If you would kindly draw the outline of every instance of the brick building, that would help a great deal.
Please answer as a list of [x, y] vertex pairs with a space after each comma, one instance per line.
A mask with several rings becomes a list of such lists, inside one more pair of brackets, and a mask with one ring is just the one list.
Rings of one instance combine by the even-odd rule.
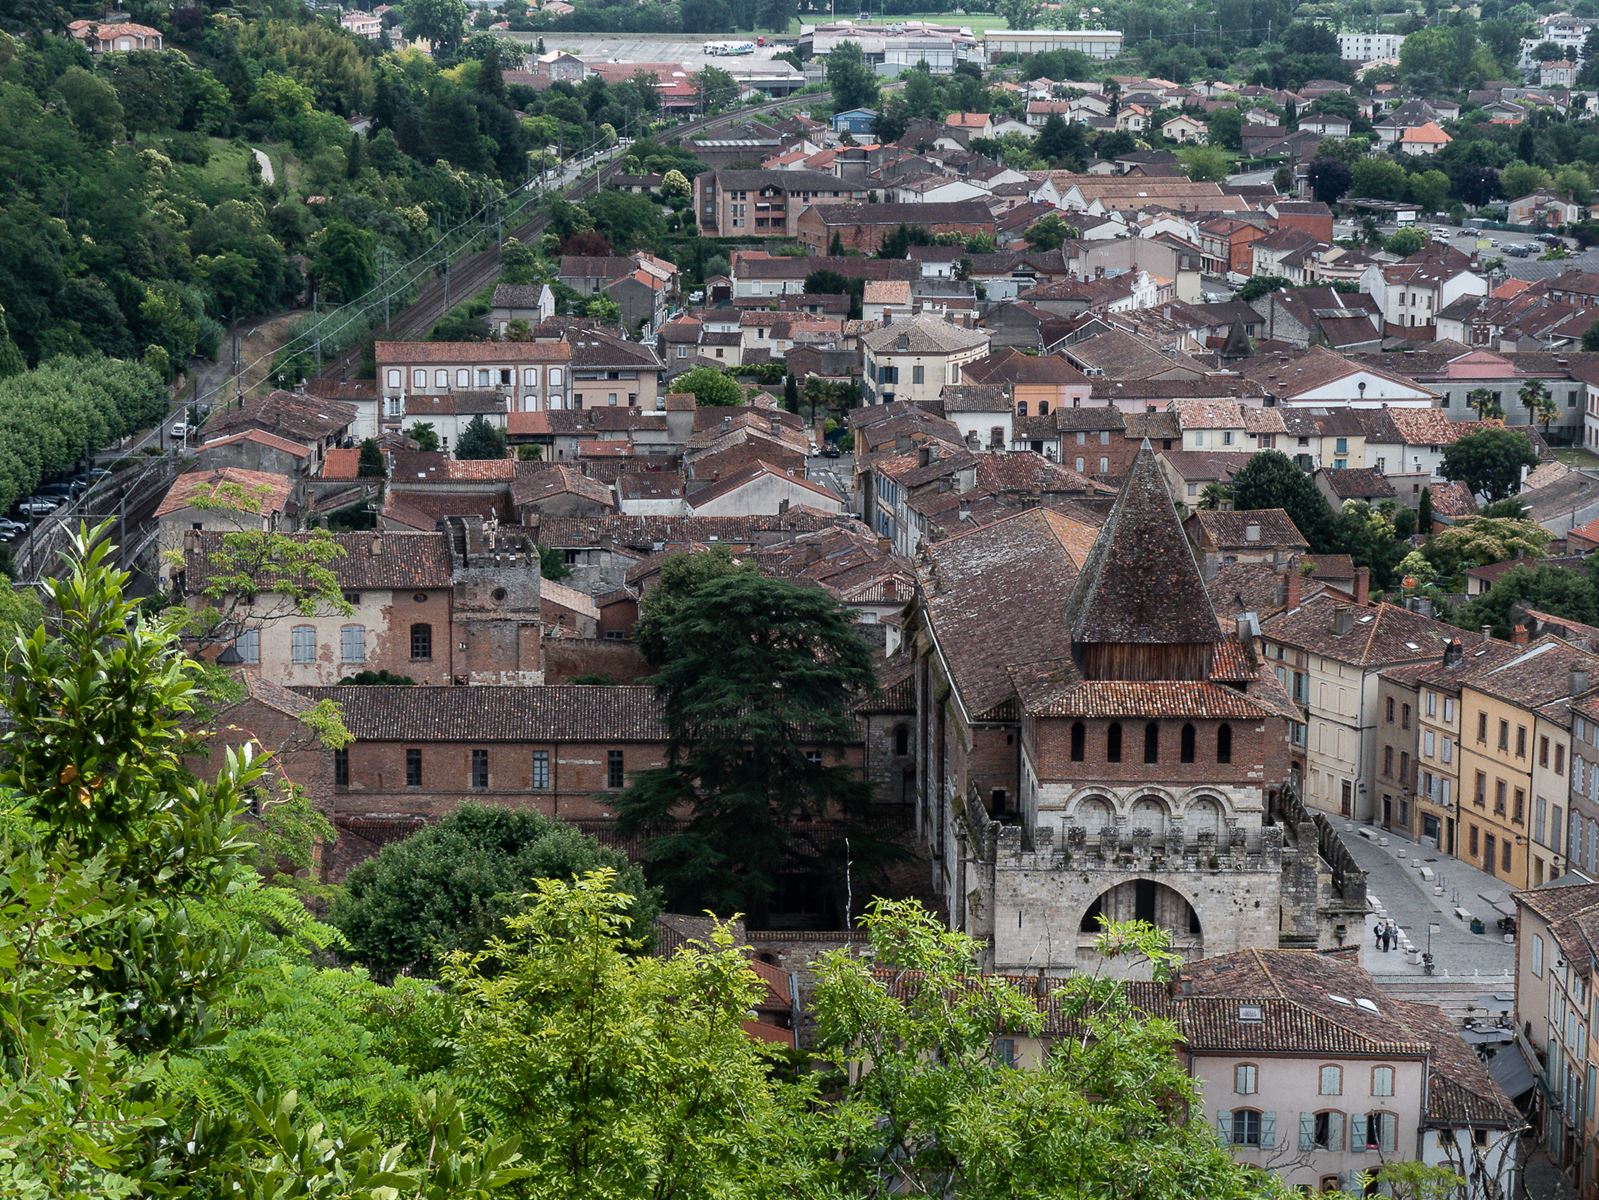
[[701, 232], [707, 236], [734, 237], [796, 237], [800, 216], [811, 209], [866, 199], [866, 188], [861, 182], [847, 182], [827, 172], [802, 170], [719, 170], [699, 173], [694, 180], [694, 206]]
[[1334, 944], [1338, 919], [1364, 906], [1364, 890], [1333, 836], [1277, 788], [1287, 775], [1290, 700], [1246, 637], [1223, 633], [1153, 451], [1146, 446], [1135, 459], [1103, 529], [1089, 545], [1057, 515], [1036, 510], [930, 546], [919, 580], [916, 619], [918, 826], [932, 853], [934, 882], [955, 926], [983, 940], [995, 970], [1068, 972], [1092, 957], [1098, 918], [1143, 918], [1163, 926], [1186, 958], [1259, 946]]
[[992, 235], [995, 230], [994, 218], [987, 205], [977, 199], [951, 202], [903, 203], [836, 203], [809, 207], [799, 214], [793, 232], [813, 256], [831, 253], [835, 237], [845, 250], [868, 255], [876, 254], [886, 239], [902, 225], [918, 227], [932, 234], [950, 233], [963, 236]]
[[[527, 809], [603, 831], [616, 817], [612, 800], [638, 773], [664, 765], [668, 737], [654, 689], [646, 686], [554, 685], [462, 688], [444, 686], [297, 688], [307, 701], [336, 700], [355, 739], [346, 750], [332, 753], [332, 810], [341, 845], [332, 874], [336, 879], [358, 859], [471, 801]], [[862, 765], [864, 744], [858, 740], [846, 746], [816, 746], [825, 763]], [[889, 730], [887, 714], [873, 713], [882, 729]]]
[[229, 598], [225, 608], [229, 646], [244, 671], [281, 685], [325, 685], [364, 671], [387, 671], [422, 684], [537, 683], [541, 678], [540, 574], [537, 547], [525, 534], [474, 518], [453, 518], [442, 532], [379, 532], [330, 535], [344, 553], [327, 562], [349, 611], [320, 606], [312, 613], [300, 612], [290, 596], [272, 589], [273, 566], [223, 557], [224, 533], [192, 530], [185, 542], [183, 570], [175, 583], [195, 610], [212, 606], [206, 594], [217, 571], [241, 568], [263, 582], [253, 596]]

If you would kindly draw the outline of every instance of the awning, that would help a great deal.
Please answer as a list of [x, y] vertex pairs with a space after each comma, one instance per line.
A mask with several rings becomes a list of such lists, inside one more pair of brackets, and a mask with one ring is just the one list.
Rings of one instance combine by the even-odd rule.
[[1500, 1048], [1486, 1064], [1490, 1075], [1513, 1101], [1518, 1101], [1536, 1086], [1536, 1076], [1518, 1042]]

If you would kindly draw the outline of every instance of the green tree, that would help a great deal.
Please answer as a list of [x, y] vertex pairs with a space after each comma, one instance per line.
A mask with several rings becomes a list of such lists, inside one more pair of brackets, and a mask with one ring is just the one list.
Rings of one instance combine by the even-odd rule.
[[1415, 254], [1424, 249], [1428, 243], [1428, 235], [1422, 230], [1412, 227], [1398, 229], [1385, 239], [1384, 249], [1402, 258]]
[[1242, 149], [1242, 131], [1245, 123], [1242, 110], [1236, 107], [1228, 107], [1216, 111], [1209, 116], [1207, 121], [1208, 129], [1207, 139], [1209, 143], [1229, 150], [1238, 151]]
[[1590, 201], [1593, 187], [1590, 175], [1582, 166], [1568, 162], [1557, 169], [1552, 184], [1557, 191], [1568, 196], [1574, 203], [1585, 205]]
[[382, 453], [376, 438], [366, 438], [361, 445], [358, 466], [358, 476], [382, 478], [386, 476], [386, 467]]
[[[865, 917], [871, 952], [828, 952], [818, 966], [815, 1002], [818, 1050], [843, 1079], [846, 1064], [868, 1064], [852, 1073], [825, 1131], [842, 1177], [841, 1193], [854, 1197], [1187, 1196], [1243, 1198], [1281, 1196], [1286, 1191], [1256, 1168], [1236, 1163], [1202, 1118], [1197, 1088], [1181, 1064], [1177, 1024], [1148, 1017], [1133, 1005], [1124, 986], [1093, 971], [1070, 976], [1046, 1000], [1013, 978], [980, 974], [979, 944], [908, 901], [875, 900]], [[1140, 922], [1109, 922], [1097, 939], [1101, 955], [1151, 970], [1164, 983], [1178, 965], [1164, 933]], [[1054, 1036], [1043, 1064], [1008, 1063], [999, 1050], [999, 1038], [1046, 1035], [1045, 1013], [1070, 1014], [1071, 1034]]]
[[1599, 620], [1599, 611], [1592, 579], [1585, 573], [1551, 565], [1518, 565], [1497, 580], [1488, 590], [1460, 608], [1452, 619], [1463, 628], [1474, 630], [1488, 624], [1499, 637], [1510, 638], [1514, 621], [1512, 610], [1519, 606], [1531, 607], [1582, 623], [1592, 624]]
[[376, 240], [372, 233], [342, 221], [329, 223], [316, 240], [311, 263], [311, 270], [325, 301], [346, 302], [362, 296], [373, 287], [376, 281]]
[[1496, 394], [1492, 389], [1484, 388], [1471, 389], [1466, 398], [1467, 405], [1476, 411], [1479, 419], [1502, 418], [1505, 414]]
[[1043, 10], [1042, 0], [996, 0], [994, 11], [1006, 20], [1008, 28], [1029, 30], [1038, 28], [1038, 22]]
[[866, 62], [860, 45], [852, 41], [843, 41], [826, 55], [826, 76], [837, 111], [876, 106], [879, 94], [879, 83], [871, 68]]
[[1446, 529], [1431, 538], [1425, 548], [1425, 553], [1441, 574], [1453, 577], [1463, 570], [1519, 558], [1539, 558], [1545, 551], [1553, 535], [1533, 521], [1510, 517], [1478, 516], [1458, 518]]
[[[230, 525], [207, 547], [203, 571], [188, 570], [189, 595], [206, 606], [190, 614], [190, 635], [205, 641], [225, 630], [259, 628], [288, 617], [345, 614], [353, 611], [344, 597], [334, 564], [346, 551], [326, 529], [288, 535], [265, 527], [262, 518], [269, 489], [224, 482], [196, 489], [189, 497], [189, 506], [212, 515], [213, 524]], [[169, 564], [178, 569], [187, 568], [183, 550], [170, 551]]]
[[1179, 150], [1178, 156], [1189, 178], [1196, 181], [1218, 181], [1226, 178], [1231, 161], [1227, 154], [1219, 148], [1206, 145], [1191, 145]]
[[727, 545], [718, 545], [704, 552], [673, 554], [662, 564], [657, 581], [647, 592], [634, 630], [634, 641], [647, 663], [663, 664], [670, 652], [669, 634], [685, 617], [695, 593], [707, 584], [742, 571], [754, 571], [754, 564], [748, 561], [735, 561]]
[[786, 411], [797, 413], [799, 409], [799, 391], [797, 379], [792, 373], [787, 373], [785, 379], [784, 399], [783, 404]]
[[502, 244], [500, 253], [501, 269], [500, 281], [507, 284], [520, 285], [529, 285], [547, 282], [545, 276], [547, 269], [542, 259], [532, 247], [518, 239], [512, 238]]
[[473, 1095], [481, 1096], [493, 1127], [519, 1138], [531, 1171], [527, 1194], [534, 1196], [677, 1197], [721, 1196], [733, 1199], [785, 1195], [829, 1195], [832, 1166], [814, 1146], [815, 1087], [774, 1072], [772, 1053], [744, 1027], [765, 988], [724, 926], [666, 958], [644, 955], [630, 930], [633, 901], [615, 891], [615, 873], [597, 870], [574, 882], [539, 879], [529, 907], [508, 919], [505, 934], [478, 956], [455, 955], [444, 977], [465, 1008], [459, 1032], [460, 1073]]
[[1314, 554], [1334, 552], [1334, 536], [1332, 516], [1323, 497], [1308, 474], [1279, 451], [1267, 450], [1256, 454], [1234, 478], [1232, 485], [1233, 508], [1238, 511], [1282, 507], [1309, 543]]
[[1446, 479], [1466, 483], [1472, 492], [1491, 501], [1500, 500], [1519, 492], [1522, 466], [1535, 467], [1538, 461], [1536, 452], [1523, 434], [1511, 429], [1491, 428], [1459, 439], [1445, 449], [1440, 470]]
[[694, 394], [699, 405], [724, 407], [741, 405], [743, 401], [743, 394], [736, 380], [724, 372], [710, 366], [700, 366], [685, 372], [673, 381], [673, 389], [680, 392], [690, 392]]
[[1057, 213], [1047, 213], [1026, 230], [1025, 237], [1029, 245], [1041, 250], [1058, 250], [1068, 238], [1076, 236], [1079, 231]]
[[1083, 125], [1074, 122], [1068, 123], [1057, 113], [1050, 113], [1033, 144], [1033, 151], [1052, 166], [1060, 166], [1069, 169], [1081, 169], [1088, 153], [1088, 147]]
[[74, 126], [89, 140], [100, 146], [109, 146], [122, 135], [124, 114], [115, 89], [103, 79], [80, 67], [70, 67], [57, 81], [56, 86]]
[[1533, 378], [1524, 383], [1518, 390], [1518, 401], [1527, 410], [1529, 426], [1537, 423], [1540, 415], [1550, 403], [1548, 388], [1540, 381]]
[[473, 418], [462, 432], [457, 442], [456, 457], [461, 460], [480, 459], [501, 459], [507, 456], [507, 443], [505, 431], [502, 427], [490, 423], [483, 414], [479, 414]]
[[1335, 159], [1319, 157], [1311, 162], [1307, 170], [1312, 193], [1317, 200], [1327, 204], [1337, 203], [1350, 189], [1353, 179], [1353, 173], [1347, 165]]
[[697, 586], [656, 626], [654, 678], [667, 732], [666, 766], [639, 775], [615, 803], [624, 830], [652, 833], [645, 855], [649, 874], [674, 906], [749, 913], [753, 921], [763, 919], [783, 873], [829, 885], [844, 836], [856, 830], [850, 855], [858, 868], [865, 862], [872, 843], [861, 824], [870, 790], [850, 767], [812, 760], [807, 751], [845, 744], [855, 723], [850, 705], [873, 685], [872, 657], [845, 610], [826, 592], [740, 570]]
[[1451, 186], [1450, 177], [1442, 171], [1434, 168], [1410, 175], [1407, 185], [1410, 200], [1419, 206], [1426, 214], [1441, 210], [1447, 201]]
[[1420, 533], [1424, 536], [1431, 536], [1433, 520], [1433, 501], [1430, 487], [1423, 487], [1419, 498], [1417, 526]]
[[1353, 164], [1350, 193], [1356, 197], [1399, 201], [1405, 198], [1407, 179], [1404, 169], [1389, 158], [1365, 158]]
[[658, 203], [650, 197], [614, 189], [605, 189], [584, 204], [597, 228], [604, 231], [614, 250], [619, 254], [642, 248], [646, 249], [658, 247], [665, 235]]
[[564, 553], [556, 547], [539, 544], [538, 549], [540, 556], [540, 574], [542, 578], [557, 582], [571, 575], [573, 570], [566, 563]]
[[439, 437], [434, 426], [431, 422], [416, 422], [404, 430], [405, 435], [417, 443], [418, 449], [424, 451], [437, 451], [439, 447]]
[[1247, 303], [1274, 292], [1290, 288], [1294, 286], [1290, 280], [1284, 277], [1272, 275], [1254, 275], [1240, 288], [1237, 294], [1239, 299]]
[[1503, 168], [1500, 173], [1500, 184], [1506, 196], [1515, 199], [1549, 187], [1551, 183], [1550, 174], [1541, 167], [1517, 160]]
[[401, 7], [401, 20], [407, 35], [413, 38], [424, 38], [433, 43], [435, 58], [448, 60], [454, 56], [465, 36], [468, 17], [468, 8], [465, 0], [405, 0]]
[[532, 812], [465, 804], [454, 813], [394, 844], [352, 869], [334, 904], [329, 919], [349, 939], [351, 956], [380, 975], [432, 974], [452, 951], [478, 952], [500, 931], [505, 918], [524, 909], [539, 880], [573, 880], [601, 867], [613, 870], [630, 901], [624, 910], [633, 939], [648, 942], [658, 904], [642, 873], [617, 852], [604, 849], [574, 827]]

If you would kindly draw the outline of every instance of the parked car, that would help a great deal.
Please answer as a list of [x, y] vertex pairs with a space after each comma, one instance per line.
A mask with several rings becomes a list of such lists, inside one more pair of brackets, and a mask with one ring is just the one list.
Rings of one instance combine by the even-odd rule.
[[186, 438], [189, 431], [189, 427], [186, 421], [180, 421], [173, 424], [169, 431], [170, 436], [176, 440], [182, 440]]
[[27, 527], [25, 523], [16, 521], [9, 518], [0, 517], [0, 536], [4, 536], [10, 534], [14, 534], [25, 531]]
[[34, 497], [22, 502], [18, 507], [19, 511], [31, 517], [39, 517], [47, 515], [60, 507], [61, 502], [57, 499], [46, 497]]
[[841, 456], [841, 450], [834, 444], [829, 442], [824, 445], [821, 450], [821, 456], [828, 458], [837, 458]]

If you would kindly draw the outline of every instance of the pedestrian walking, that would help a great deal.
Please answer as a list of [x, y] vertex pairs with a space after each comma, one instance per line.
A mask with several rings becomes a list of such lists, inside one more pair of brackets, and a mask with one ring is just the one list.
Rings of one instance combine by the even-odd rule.
[[1380, 920], [1375, 923], [1373, 930], [1374, 934], [1374, 947], [1381, 950], [1383, 945], [1383, 940], [1385, 925], [1384, 921]]

